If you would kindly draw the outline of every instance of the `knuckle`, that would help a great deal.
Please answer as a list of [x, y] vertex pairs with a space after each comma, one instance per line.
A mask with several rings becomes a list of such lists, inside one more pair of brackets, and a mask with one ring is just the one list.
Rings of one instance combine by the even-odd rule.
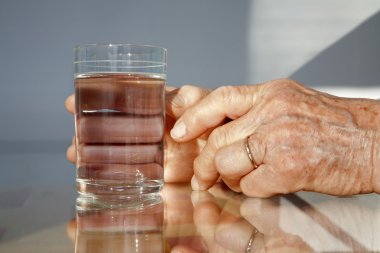
[[283, 85], [279, 85], [282, 87], [278, 87], [274, 88], [268, 97], [267, 101], [267, 109], [272, 112], [278, 112], [274, 114], [276, 115], [279, 113], [286, 114], [290, 114], [297, 110], [297, 101], [298, 101], [302, 100], [300, 91], [301, 90], [292, 88], [292, 84], [290, 85], [290, 86], [287, 84]]
[[189, 106], [200, 100], [203, 96], [203, 94], [202, 89], [199, 88], [194, 86], [188, 85], [186, 85], [182, 88], [184, 88], [181, 92], [181, 93], [185, 99], [185, 106]]
[[191, 106], [197, 102], [205, 96], [204, 92], [202, 89], [195, 86], [189, 85], [185, 85], [178, 89], [178, 90], [174, 96], [170, 101], [173, 107], [177, 109], [185, 109]]
[[292, 80], [287, 78], [283, 78], [281, 79], [277, 79], [270, 82], [273, 86], [277, 87], [286, 88], [293, 88], [297, 86], [295, 81]]
[[186, 84], [188, 85], [184, 85], [178, 90], [178, 94], [180, 94], [184, 96], [191, 94], [193, 94], [197, 92], [197, 88], [194, 86], [190, 85]]
[[234, 92], [235, 92], [236, 87], [232, 86], [220, 86], [212, 92], [213, 95], [220, 98], [220, 97], [224, 98], [228, 98], [232, 97]]
[[219, 127], [215, 129], [214, 129], [209, 136], [207, 145], [208, 144], [213, 150], [216, 150], [223, 146], [224, 145], [230, 143], [230, 136], [228, 131], [223, 127]]
[[169, 98], [169, 103], [173, 108], [177, 109], [181, 109], [185, 107], [186, 101], [183, 93], [179, 92], [178, 93], [174, 95], [170, 100]]
[[285, 79], [277, 79], [266, 83], [266, 89], [270, 91], [270, 93], [277, 94], [275, 95], [283, 94], [288, 95], [295, 92], [296, 91], [300, 91], [304, 89], [304, 88], [305, 87], [291, 79], [283, 78]]

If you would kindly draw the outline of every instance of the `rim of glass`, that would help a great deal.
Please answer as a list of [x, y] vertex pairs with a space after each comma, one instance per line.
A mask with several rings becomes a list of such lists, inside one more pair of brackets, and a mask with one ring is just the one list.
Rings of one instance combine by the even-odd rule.
[[74, 49], [77, 50], [82, 48], [97, 47], [104, 47], [108, 46], [109, 47], [126, 46], [143, 47], [150, 48], [154, 48], [161, 49], [166, 52], [167, 52], [167, 49], [163, 47], [158, 46], [149, 44], [145, 44], [129, 43], [89, 43], [87, 44], [81, 44], [74, 46]]

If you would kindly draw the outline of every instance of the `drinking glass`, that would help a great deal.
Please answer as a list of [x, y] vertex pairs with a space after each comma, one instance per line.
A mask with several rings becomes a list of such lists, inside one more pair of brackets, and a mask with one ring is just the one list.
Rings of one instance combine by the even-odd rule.
[[164, 149], [163, 145], [165, 109], [164, 102], [166, 75], [166, 49], [156, 46], [132, 44], [89, 44], [75, 47], [75, 119], [77, 162], [77, 189], [80, 194], [113, 195], [131, 195], [157, 192], [163, 187], [163, 165]]

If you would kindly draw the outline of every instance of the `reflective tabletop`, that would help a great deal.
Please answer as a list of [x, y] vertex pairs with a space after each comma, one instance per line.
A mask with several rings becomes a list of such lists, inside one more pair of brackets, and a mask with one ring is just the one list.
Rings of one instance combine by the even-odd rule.
[[[74, 184], [74, 167], [65, 161], [64, 153], [52, 152], [28, 154], [2, 153], [0, 163], [4, 177], [0, 178], [0, 252], [147, 252], [197, 252], [321, 252], [380, 252], [380, 195], [372, 194], [344, 197], [337, 197], [308, 192], [279, 196], [267, 199], [250, 198], [231, 191], [222, 184], [218, 184], [206, 192], [194, 192], [188, 184], [166, 184], [160, 193], [132, 198], [114, 199], [84, 198], [77, 195]], [[5, 170], [11, 170], [6, 175]]]

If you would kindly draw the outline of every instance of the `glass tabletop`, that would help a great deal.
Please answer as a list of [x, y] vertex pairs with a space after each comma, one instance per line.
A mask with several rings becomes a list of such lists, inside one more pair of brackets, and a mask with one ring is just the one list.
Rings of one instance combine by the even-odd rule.
[[[64, 154], [0, 154], [2, 170], [6, 168], [12, 170], [7, 178], [0, 178], [0, 252], [147, 252], [169, 252], [173, 250], [192, 253], [199, 252], [347, 252], [380, 252], [380, 195], [372, 194], [344, 197], [337, 197], [308, 192], [279, 196], [267, 199], [250, 198], [231, 191], [222, 184], [218, 184], [206, 192], [193, 192], [189, 184], [166, 184], [160, 193], [133, 198], [115, 199], [84, 198], [77, 195], [73, 181], [62, 180], [63, 174], [72, 175], [73, 171], [64, 159]], [[50, 174], [49, 180], [40, 176]]]

